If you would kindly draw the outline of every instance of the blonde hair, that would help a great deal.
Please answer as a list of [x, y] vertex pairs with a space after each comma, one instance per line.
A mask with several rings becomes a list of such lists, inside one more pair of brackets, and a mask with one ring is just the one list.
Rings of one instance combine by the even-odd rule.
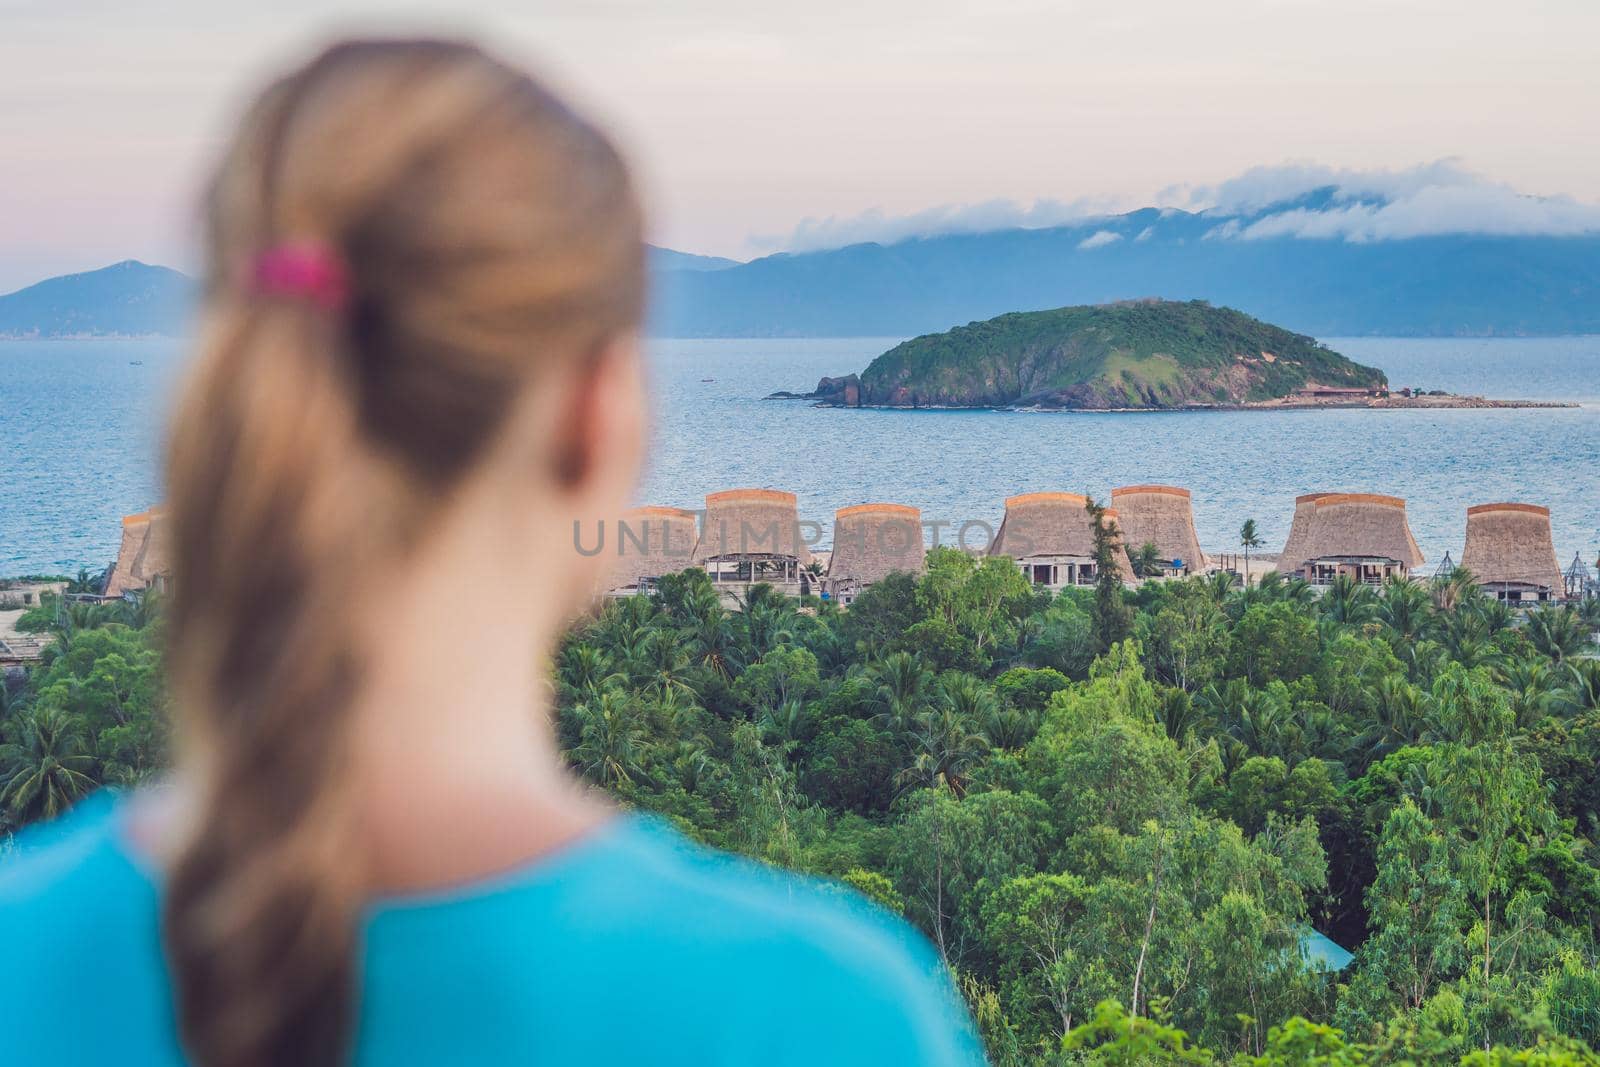
[[[204, 1067], [336, 1064], [348, 1055], [358, 982], [357, 923], [365, 889], [347, 776], [349, 706], [365, 670], [349, 612], [353, 599], [416, 545], [447, 491], [474, 467], [522, 391], [552, 361], [581, 359], [640, 320], [644, 270], [640, 215], [625, 166], [606, 138], [535, 81], [466, 44], [423, 40], [342, 42], [269, 88], [249, 111], [213, 182], [208, 203], [210, 271], [201, 352], [172, 426], [168, 477], [174, 557], [169, 654], [181, 737], [200, 786], [199, 816], [171, 869], [162, 918], [185, 1051]], [[263, 256], [293, 242], [325, 249], [341, 267], [343, 300], [326, 303], [260, 287], [256, 273]]]

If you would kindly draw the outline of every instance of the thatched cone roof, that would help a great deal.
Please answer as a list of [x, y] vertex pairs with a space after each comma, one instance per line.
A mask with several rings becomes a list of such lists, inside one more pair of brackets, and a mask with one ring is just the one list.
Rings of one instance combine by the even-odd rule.
[[1193, 518], [1190, 492], [1183, 488], [1160, 485], [1140, 485], [1112, 489], [1111, 501], [1119, 514], [1127, 548], [1131, 555], [1147, 543], [1154, 543], [1165, 560], [1180, 560], [1192, 571], [1202, 570], [1210, 563], [1200, 545]]
[[1331, 494], [1321, 496], [1312, 503], [1307, 523], [1303, 555], [1289, 564], [1296, 569], [1307, 560], [1339, 556], [1360, 556], [1395, 559], [1413, 571], [1426, 562], [1409, 528], [1403, 498], [1375, 494]]
[[800, 533], [796, 496], [789, 492], [749, 488], [718, 492], [707, 495], [700, 537], [693, 554], [693, 562], [702, 563], [712, 559], [735, 559], [741, 557], [792, 557], [802, 566], [811, 562], [811, 555]]
[[123, 517], [122, 534], [118, 555], [107, 583], [105, 595], [112, 597], [147, 588], [158, 578], [171, 575], [166, 510], [162, 507], [156, 506], [145, 512]]
[[989, 555], [1004, 555], [1020, 559], [1032, 556], [1094, 556], [1094, 545], [1086, 510], [1087, 498], [1078, 494], [1054, 492], [1036, 492], [1006, 498], [1004, 518], [989, 549]]
[[1491, 503], [1469, 507], [1467, 511], [1466, 541], [1460, 564], [1483, 583], [1522, 583], [1555, 591], [1564, 589], [1564, 579], [1554, 550], [1549, 509], [1542, 506], [1517, 503]]
[[678, 572], [692, 565], [692, 554], [697, 541], [696, 514], [691, 511], [671, 507], [647, 506], [630, 510], [616, 525], [616, 536], [606, 549], [612, 566], [605, 587], [615, 589], [637, 585], [640, 580]]
[[1311, 514], [1316, 501], [1332, 494], [1328, 493], [1312, 493], [1296, 497], [1294, 513], [1288, 538], [1277, 562], [1277, 570], [1287, 574], [1298, 570], [1309, 557], [1303, 552], [1306, 547]]
[[836, 512], [832, 553], [827, 574], [830, 581], [876, 582], [895, 572], [922, 573], [925, 561], [925, 549], [919, 509], [898, 504], [870, 503], [840, 509]]
[[[1095, 557], [1094, 537], [1086, 508], [1088, 499], [1078, 494], [1055, 492], [1040, 492], [1013, 496], [1005, 500], [1005, 516], [988, 551], [988, 555], [1005, 555], [1019, 560], [1044, 556]], [[1126, 578], [1133, 573], [1124, 543], [1116, 551], [1117, 570]], [[1118, 517], [1116, 510], [1108, 508], [1105, 514], [1114, 523]]]

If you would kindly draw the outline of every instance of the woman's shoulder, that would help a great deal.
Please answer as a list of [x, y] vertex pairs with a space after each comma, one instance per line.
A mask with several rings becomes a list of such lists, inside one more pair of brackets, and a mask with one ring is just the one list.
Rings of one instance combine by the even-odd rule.
[[747, 1011], [758, 1020], [767, 1009], [812, 1019], [816, 1037], [827, 1031], [854, 1062], [903, 1062], [965, 1064], [982, 1062], [966, 1010], [948, 974], [925, 939], [907, 923], [843, 884], [811, 878], [701, 846], [656, 819], [632, 817], [623, 830], [622, 852], [636, 876], [633, 880], [609, 879], [636, 903], [612, 913], [640, 923], [644, 942], [658, 941], [682, 968], [712, 984], [746, 983]]
[[13, 837], [0, 855], [0, 925], [14, 924], [37, 911], [73, 910], [81, 913], [87, 903], [112, 899], [121, 881], [137, 882], [114, 838], [115, 817], [120, 805], [117, 796], [107, 790], [85, 799], [57, 818], [30, 826]]
[[[374, 942], [386, 942], [410, 956], [422, 941], [450, 938], [454, 946], [493, 944], [493, 954], [515, 960], [567, 959], [573, 989], [598, 976], [662, 1032], [749, 1052], [759, 1048], [768, 1064], [796, 1062], [929, 1064], [942, 1067], [983, 1062], [964, 1004], [929, 944], [908, 924], [841, 884], [812, 879], [701, 846], [658, 819], [629, 814], [568, 855], [543, 863], [498, 891], [419, 914], [380, 913]], [[473, 967], [481, 967], [486, 952], [473, 948]]]
[[[25, 1004], [6, 1035], [13, 1048], [36, 1050], [53, 1043], [67, 1060], [87, 1062], [110, 1049], [99, 1044], [110, 1032], [135, 1049], [166, 1047], [157, 1037], [163, 993], [157, 923], [158, 902], [153, 886], [117, 846], [115, 814], [120, 803], [108, 793], [87, 799], [61, 817], [18, 834], [0, 858], [0, 945], [4, 945], [8, 964], [0, 970], [0, 1003]], [[92, 1010], [97, 1025], [81, 1025]], [[23, 1053], [17, 1062], [32, 1062], [31, 1054]]]

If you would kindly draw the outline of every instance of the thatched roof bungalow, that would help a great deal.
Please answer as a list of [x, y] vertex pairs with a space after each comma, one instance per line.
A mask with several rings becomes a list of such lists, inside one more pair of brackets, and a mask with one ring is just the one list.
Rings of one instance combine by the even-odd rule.
[[163, 507], [157, 506], [144, 512], [124, 517], [122, 521], [122, 534], [118, 555], [108, 579], [104, 595], [108, 597], [121, 597], [151, 588], [164, 589], [171, 576], [166, 512]]
[[767, 582], [784, 588], [786, 592], [799, 592], [801, 573], [813, 560], [800, 526], [795, 494], [770, 489], [748, 488], [711, 493], [706, 498], [700, 535], [692, 556], [693, 564], [704, 567], [714, 581], [744, 584]]
[[1485, 589], [1502, 600], [1514, 603], [1546, 601], [1564, 596], [1565, 580], [1554, 550], [1549, 509], [1543, 506], [1518, 503], [1488, 503], [1467, 508], [1466, 543], [1460, 565], [1474, 575]]
[[1333, 493], [1307, 493], [1296, 498], [1290, 532], [1278, 560], [1277, 569], [1287, 575], [1298, 573], [1299, 566], [1307, 557], [1302, 553], [1306, 546], [1311, 515], [1316, 501]]
[[1303, 540], [1279, 560], [1280, 571], [1301, 576], [1314, 584], [1327, 584], [1342, 573], [1366, 584], [1380, 584], [1388, 578], [1408, 578], [1425, 560], [1410, 530], [1403, 498], [1376, 494], [1346, 494], [1322, 494], [1309, 501], [1309, 510], [1304, 517]]
[[[1087, 511], [1087, 498], [1078, 494], [1055, 492], [1040, 492], [1012, 496], [1005, 501], [1005, 515], [987, 554], [1013, 558], [1033, 583], [1055, 589], [1069, 585], [1092, 585], [1096, 576], [1094, 537]], [[1119, 575], [1125, 580], [1131, 579], [1132, 572], [1125, 546], [1119, 544], [1115, 556]], [[1118, 517], [1114, 509], [1107, 509], [1106, 518], [1115, 524]]]
[[614, 592], [645, 592], [652, 588], [656, 578], [690, 568], [697, 539], [696, 512], [670, 507], [646, 506], [631, 510], [616, 524], [614, 542], [607, 544], [607, 554], [612, 556], [611, 572], [606, 587]]
[[839, 509], [835, 516], [833, 546], [828, 568], [825, 595], [847, 606], [861, 590], [895, 572], [921, 574], [925, 564], [925, 548], [919, 508], [889, 503], [869, 503]]
[[1201, 547], [1193, 519], [1190, 491], [1182, 488], [1162, 485], [1138, 485], [1112, 489], [1110, 500], [1119, 515], [1127, 552], [1131, 557], [1147, 543], [1153, 543], [1160, 553], [1166, 574], [1176, 576], [1203, 571], [1210, 563]]

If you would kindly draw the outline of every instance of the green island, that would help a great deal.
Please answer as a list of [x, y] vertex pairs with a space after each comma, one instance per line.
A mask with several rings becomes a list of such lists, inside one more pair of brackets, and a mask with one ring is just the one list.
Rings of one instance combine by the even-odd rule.
[[[755, 585], [732, 612], [699, 570], [663, 578], [654, 594], [613, 599], [570, 634], [554, 667], [556, 729], [574, 770], [627, 806], [657, 813], [699, 840], [860, 893], [919, 927], [952, 974], [997, 1067], [1073, 1064], [1596, 1064], [1600, 1033], [1600, 661], [1592, 658], [1596, 600], [1519, 615], [1480, 590], [1470, 575], [1374, 588], [1339, 579], [1319, 597], [1303, 582], [1274, 575], [1243, 589], [1228, 575], [1045, 592], [1031, 587], [1012, 561], [934, 548], [923, 576], [895, 574], [864, 591], [848, 609]], [[71, 587], [13, 617], [14, 630], [50, 638], [40, 657], [0, 686], [0, 837], [55, 814], [103, 783], [134, 785], [160, 772], [168, 751], [159, 594], [109, 604], [71, 600]]]
[[1237, 407], [1302, 397], [1312, 399], [1388, 397], [1387, 381], [1382, 371], [1355, 363], [1312, 338], [1203, 301], [1174, 302], [1154, 299], [1014, 313], [906, 341], [877, 357], [860, 375], [824, 379], [811, 396], [829, 405], [905, 407], [1030, 407], [1101, 410]]

